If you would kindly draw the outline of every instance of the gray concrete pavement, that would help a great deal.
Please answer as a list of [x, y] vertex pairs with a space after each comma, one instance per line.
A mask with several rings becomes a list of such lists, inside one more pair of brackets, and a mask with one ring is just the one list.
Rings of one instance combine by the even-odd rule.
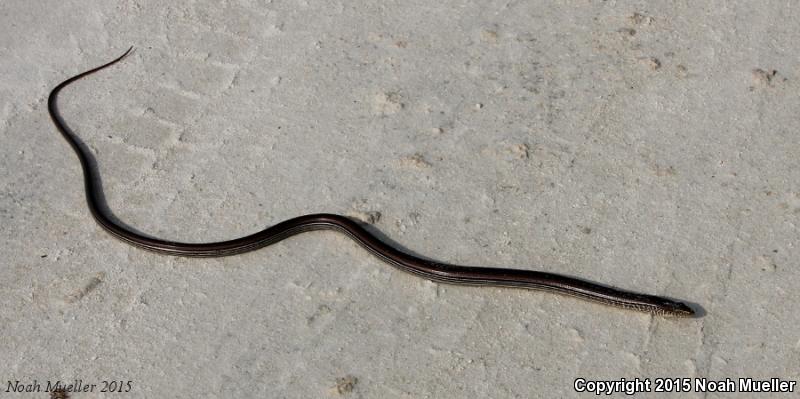
[[[99, 386], [72, 398], [101, 398], [102, 380], [132, 381], [129, 398], [251, 397], [466, 398], [595, 397], [572, 389], [575, 378], [608, 380], [658, 377], [800, 379], [799, 283], [800, 151], [800, 8], [790, 2], [541, 2], [197, 1], [165, 6], [155, 1], [4, 1], [0, 3], [0, 244], [0, 397], [48, 397], [44, 394], [5, 393], [7, 382], [73, 381]], [[335, 212], [370, 220], [383, 234], [412, 251], [451, 263], [538, 269], [578, 276], [624, 288], [688, 300], [702, 308], [706, 316], [695, 319], [659, 318], [539, 292], [437, 285], [390, 268], [341, 235], [323, 232], [306, 234], [253, 253], [221, 259], [175, 259], [145, 252], [114, 240], [94, 223], [86, 209], [78, 161], [49, 121], [45, 103], [49, 90], [64, 78], [118, 56], [131, 44], [137, 49], [124, 63], [72, 86], [61, 95], [61, 113], [95, 153], [110, 209], [125, 223], [154, 236], [193, 242], [234, 238], [302, 213]], [[656, 397], [706, 397], [701, 392]]]

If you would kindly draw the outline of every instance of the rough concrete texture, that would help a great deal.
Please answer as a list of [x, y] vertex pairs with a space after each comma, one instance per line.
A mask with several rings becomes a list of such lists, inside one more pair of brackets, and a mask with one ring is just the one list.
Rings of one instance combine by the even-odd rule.
[[[594, 397], [573, 392], [574, 378], [745, 377], [800, 379], [799, 247], [800, 183], [800, 9], [793, 2], [443, 1], [194, 1], [179, 6], [157, 1], [5, 1], [0, 2], [0, 184], [0, 336], [0, 397], [48, 397], [44, 394], [6, 394], [6, 381], [132, 380], [133, 390], [118, 397], [423, 398]], [[412, 251], [450, 263], [539, 269], [578, 276], [624, 288], [689, 300], [706, 314], [696, 319], [661, 318], [534, 291], [448, 286], [428, 282], [388, 267], [339, 233], [312, 232], [255, 252], [222, 259], [172, 258], [149, 253], [114, 240], [94, 223], [86, 207], [78, 160], [48, 120], [45, 101], [50, 88], [67, 77], [116, 57], [132, 44], [137, 50], [125, 62], [70, 87], [61, 96], [61, 114], [95, 153], [109, 206], [119, 219], [145, 233], [168, 239], [207, 241], [237, 237], [302, 213], [337, 212], [366, 219], [386, 236]], [[94, 391], [72, 398], [111, 397]]]

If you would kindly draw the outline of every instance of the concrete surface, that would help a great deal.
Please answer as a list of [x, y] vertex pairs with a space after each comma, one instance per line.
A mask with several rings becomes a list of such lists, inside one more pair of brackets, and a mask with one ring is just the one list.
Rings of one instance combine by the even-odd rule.
[[[6, 394], [7, 381], [132, 380], [133, 390], [117, 397], [471, 398], [595, 397], [573, 391], [574, 378], [602, 379], [671, 377], [800, 379], [799, 247], [800, 189], [800, 6], [786, 1], [685, 2], [363, 1], [197, 1], [165, 6], [156, 1], [4, 1], [0, 3], [0, 183], [0, 336], [0, 397], [48, 397], [46, 393]], [[202, 242], [236, 237], [306, 212], [338, 212], [370, 220], [383, 234], [419, 254], [459, 264], [532, 268], [579, 276], [624, 288], [688, 300], [705, 310], [697, 320], [660, 318], [539, 292], [438, 285], [394, 270], [336, 233], [310, 233], [253, 253], [221, 259], [182, 259], [147, 253], [114, 240], [94, 223], [86, 209], [78, 161], [49, 121], [45, 104], [48, 91], [64, 78], [118, 56], [132, 44], [136, 53], [114, 68], [72, 86], [61, 97], [61, 113], [96, 155], [109, 207], [127, 224], [159, 237]], [[96, 392], [73, 394], [73, 398], [114, 397]], [[638, 396], [705, 397], [701, 393]]]

